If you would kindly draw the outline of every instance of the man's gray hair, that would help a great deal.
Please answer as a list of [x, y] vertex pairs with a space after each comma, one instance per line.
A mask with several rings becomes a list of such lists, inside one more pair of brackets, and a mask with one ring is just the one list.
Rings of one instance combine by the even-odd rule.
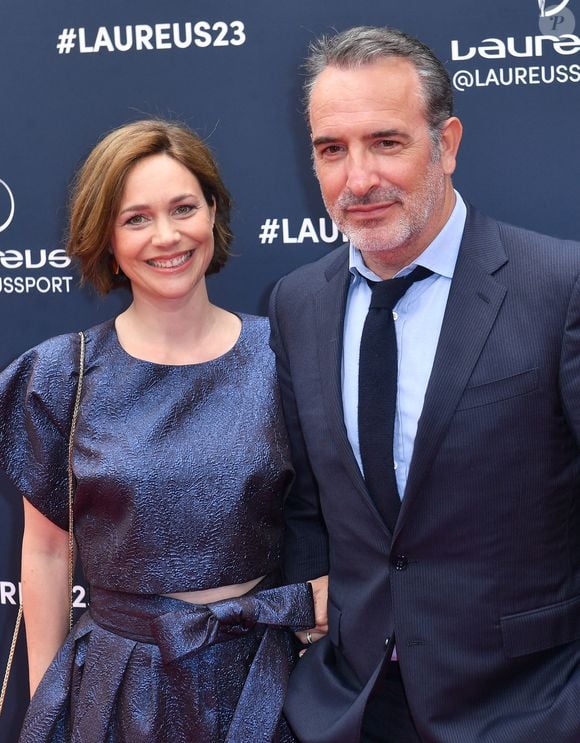
[[312, 90], [318, 77], [326, 67], [331, 66], [347, 69], [357, 68], [384, 58], [395, 57], [406, 58], [414, 65], [420, 78], [428, 125], [434, 142], [438, 142], [442, 125], [446, 119], [453, 115], [453, 95], [451, 82], [446, 69], [430, 48], [415, 38], [397, 29], [386, 27], [361, 26], [352, 28], [332, 36], [323, 36], [311, 43], [309, 55], [304, 64], [306, 75], [304, 86], [306, 114], [308, 114]]

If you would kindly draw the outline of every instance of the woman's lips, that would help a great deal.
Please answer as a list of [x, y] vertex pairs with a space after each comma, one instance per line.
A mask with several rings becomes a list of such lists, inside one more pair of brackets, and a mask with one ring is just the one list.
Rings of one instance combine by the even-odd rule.
[[190, 251], [179, 253], [172, 256], [148, 259], [146, 262], [150, 266], [161, 269], [169, 269], [178, 268], [185, 264], [191, 257], [194, 251]]

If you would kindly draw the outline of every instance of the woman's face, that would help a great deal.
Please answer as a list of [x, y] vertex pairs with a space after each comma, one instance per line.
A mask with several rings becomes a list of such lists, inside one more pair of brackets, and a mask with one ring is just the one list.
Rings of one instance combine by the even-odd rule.
[[134, 299], [145, 298], [154, 301], [180, 301], [190, 299], [201, 291], [205, 292], [205, 274], [214, 253], [213, 227], [216, 207], [207, 203], [197, 178], [184, 166], [167, 154], [156, 154], [138, 161], [129, 172], [114, 223], [111, 240], [112, 252], [121, 269], [130, 281]]

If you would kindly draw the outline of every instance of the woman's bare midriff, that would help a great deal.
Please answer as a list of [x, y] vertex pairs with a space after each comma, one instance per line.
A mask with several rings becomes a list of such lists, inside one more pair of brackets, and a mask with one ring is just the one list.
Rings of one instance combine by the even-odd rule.
[[222, 600], [241, 596], [252, 590], [265, 576], [260, 577], [243, 583], [196, 591], [177, 592], [164, 594], [165, 596], [196, 604], [207, 604]]

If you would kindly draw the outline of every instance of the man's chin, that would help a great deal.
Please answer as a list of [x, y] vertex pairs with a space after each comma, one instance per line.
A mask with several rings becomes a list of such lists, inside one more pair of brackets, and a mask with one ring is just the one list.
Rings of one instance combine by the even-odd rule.
[[366, 234], [356, 231], [350, 231], [350, 233], [344, 232], [349, 241], [359, 250], [364, 253], [368, 253], [389, 252], [395, 250], [399, 247], [400, 241], [394, 241], [392, 234], [388, 235]]
[[389, 226], [383, 221], [378, 221], [374, 225], [370, 220], [363, 224], [358, 224], [350, 222], [342, 225], [337, 222], [339, 229], [355, 247], [364, 252], [373, 252], [386, 251], [396, 249], [399, 244], [404, 241], [406, 236], [401, 234], [400, 226], [396, 223]]

